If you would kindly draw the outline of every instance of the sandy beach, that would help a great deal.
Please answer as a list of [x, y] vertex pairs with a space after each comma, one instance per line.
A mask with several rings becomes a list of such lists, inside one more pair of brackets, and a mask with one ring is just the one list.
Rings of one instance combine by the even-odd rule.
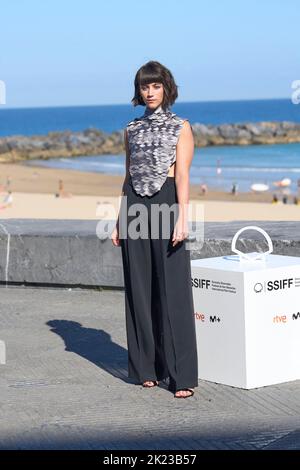
[[[79, 219], [113, 219], [118, 212], [123, 177], [97, 173], [92, 173], [70, 170], [28, 166], [22, 163], [18, 164], [2, 164], [0, 166], [0, 219], [13, 218]], [[292, 196], [288, 204], [279, 203], [271, 205], [272, 193], [255, 194], [251, 193], [240, 193], [234, 196], [229, 193], [209, 190], [205, 197], [201, 193], [200, 188], [196, 185], [190, 185], [190, 198], [192, 218], [189, 220], [200, 220], [204, 216], [204, 221], [259, 220], [300, 220], [300, 205], [292, 204]], [[60, 178], [63, 182], [63, 188], [67, 197], [57, 197]], [[12, 203], [5, 207], [4, 201], [7, 195], [8, 187], [12, 192]], [[9, 177], [9, 186], [5, 185]]]

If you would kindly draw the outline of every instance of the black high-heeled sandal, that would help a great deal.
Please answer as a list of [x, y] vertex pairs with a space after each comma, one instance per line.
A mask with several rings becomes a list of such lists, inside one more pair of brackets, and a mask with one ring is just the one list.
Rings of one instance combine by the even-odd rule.
[[[194, 390], [193, 390], [189, 388], [182, 388], [184, 389], [177, 390], [174, 395], [175, 398], [188, 398], [193, 396], [194, 394]], [[179, 391], [186, 391], [190, 392], [189, 394], [185, 395], [176, 395], [177, 392], [181, 392]]]
[[[142, 386], [145, 388], [152, 388], [156, 386], [158, 386], [159, 382], [158, 381], [148, 380], [144, 382], [143, 381]], [[151, 385], [147, 384], [149, 383], [153, 384]]]

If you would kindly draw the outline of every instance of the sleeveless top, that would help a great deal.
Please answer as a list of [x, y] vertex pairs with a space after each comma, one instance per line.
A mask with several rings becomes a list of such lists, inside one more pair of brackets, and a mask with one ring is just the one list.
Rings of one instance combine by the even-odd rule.
[[133, 187], [137, 193], [143, 196], [151, 196], [160, 190], [167, 178], [170, 166], [176, 161], [176, 147], [181, 129], [185, 120], [169, 110], [163, 110], [161, 105], [153, 111], [146, 108], [144, 115], [129, 122], [126, 127], [128, 139], [128, 144], [130, 152], [129, 159], [129, 171]]

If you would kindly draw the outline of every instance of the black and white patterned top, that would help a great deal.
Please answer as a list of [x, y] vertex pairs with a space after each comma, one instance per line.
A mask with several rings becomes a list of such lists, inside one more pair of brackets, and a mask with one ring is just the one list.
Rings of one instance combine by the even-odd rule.
[[164, 110], [161, 105], [153, 111], [147, 108], [143, 116], [136, 118], [128, 123], [126, 128], [130, 153], [129, 160], [129, 171], [133, 187], [137, 193], [143, 196], [151, 196], [160, 190], [166, 180], [170, 167], [176, 160], [176, 147], [181, 129], [185, 120], [168, 109]]

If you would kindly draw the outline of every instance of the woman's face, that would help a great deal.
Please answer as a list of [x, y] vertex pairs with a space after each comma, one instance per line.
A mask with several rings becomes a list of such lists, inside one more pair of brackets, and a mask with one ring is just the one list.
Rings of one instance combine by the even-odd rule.
[[140, 85], [140, 92], [141, 96], [145, 103], [148, 108], [153, 109], [157, 108], [162, 102], [163, 100], [164, 89], [163, 88], [163, 84], [159, 82], [153, 82], [153, 83], [142, 85]]

